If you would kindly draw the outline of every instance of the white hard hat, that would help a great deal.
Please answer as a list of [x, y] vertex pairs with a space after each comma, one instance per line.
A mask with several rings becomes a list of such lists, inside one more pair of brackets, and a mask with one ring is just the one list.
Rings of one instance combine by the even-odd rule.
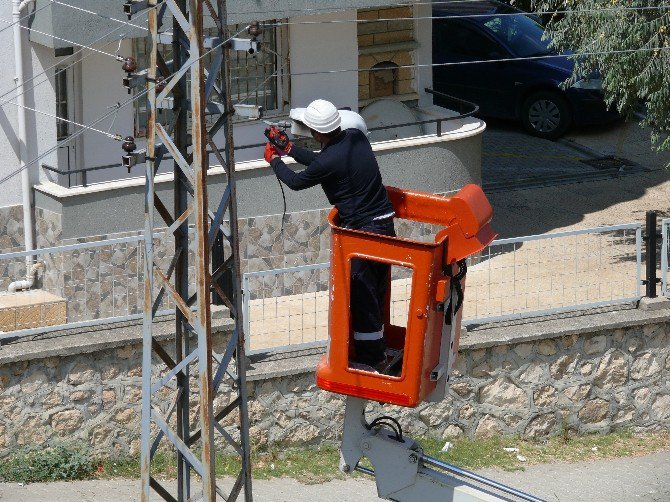
[[324, 100], [318, 99], [311, 102], [304, 111], [302, 121], [309, 128], [321, 133], [329, 133], [340, 127], [341, 121], [339, 112], [335, 106], [331, 102]]
[[350, 129], [357, 129], [363, 132], [367, 137], [368, 133], [367, 126], [363, 117], [359, 114], [350, 110], [339, 110], [341, 121], [341, 127], [343, 130]]
[[[343, 130], [355, 128], [368, 135], [368, 131], [365, 121], [361, 115], [355, 112], [348, 110], [338, 110], [340, 118], [340, 126]], [[298, 136], [303, 136], [310, 137], [310, 132], [309, 128], [304, 123], [304, 115], [307, 108], [294, 108], [290, 110], [289, 116], [292, 120], [291, 133]]]

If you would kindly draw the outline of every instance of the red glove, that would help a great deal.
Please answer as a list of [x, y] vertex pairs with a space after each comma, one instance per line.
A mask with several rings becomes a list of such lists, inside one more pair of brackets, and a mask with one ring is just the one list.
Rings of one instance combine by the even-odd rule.
[[280, 155], [276, 147], [269, 142], [267, 142], [265, 148], [264, 153], [264, 157], [267, 162], [270, 163], [272, 159], [276, 157], [280, 157]]

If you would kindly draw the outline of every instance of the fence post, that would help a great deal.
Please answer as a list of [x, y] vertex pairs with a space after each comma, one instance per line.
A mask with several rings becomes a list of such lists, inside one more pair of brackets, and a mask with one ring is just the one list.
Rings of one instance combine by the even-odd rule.
[[658, 235], [656, 229], [657, 213], [654, 211], [647, 211], [646, 216], [646, 235], [644, 239], [646, 247], [646, 279], [644, 282], [646, 286], [646, 297], [651, 298], [657, 297], [656, 286], [659, 281], [656, 274], [657, 257], [656, 252], [656, 248]]

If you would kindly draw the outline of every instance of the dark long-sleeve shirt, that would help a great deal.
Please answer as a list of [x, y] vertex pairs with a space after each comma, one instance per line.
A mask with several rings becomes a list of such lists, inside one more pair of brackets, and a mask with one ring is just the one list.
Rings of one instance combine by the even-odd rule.
[[359, 228], [376, 218], [393, 213], [393, 208], [383, 185], [380, 170], [370, 144], [365, 134], [357, 129], [347, 129], [327, 144], [319, 154], [296, 146], [292, 147], [290, 155], [299, 163], [308, 167], [300, 172], [293, 172], [279, 157], [273, 160], [270, 164], [280, 180], [293, 190], [301, 190], [320, 184], [330, 202], [339, 210], [340, 225], [350, 228]]

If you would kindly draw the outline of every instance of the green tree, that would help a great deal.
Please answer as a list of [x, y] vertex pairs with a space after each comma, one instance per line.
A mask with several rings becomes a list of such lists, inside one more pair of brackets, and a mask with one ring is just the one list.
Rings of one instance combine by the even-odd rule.
[[670, 150], [670, 138], [667, 133], [670, 129], [670, 2], [666, 0], [536, 0], [533, 5], [535, 12], [553, 12], [546, 26], [554, 48], [560, 51], [569, 50], [574, 51], [575, 67], [573, 81], [592, 74], [595, 69], [600, 72], [606, 103], [628, 116], [643, 102], [646, 108], [646, 118], [640, 123], [644, 127], [651, 127], [653, 143], [661, 150]]

